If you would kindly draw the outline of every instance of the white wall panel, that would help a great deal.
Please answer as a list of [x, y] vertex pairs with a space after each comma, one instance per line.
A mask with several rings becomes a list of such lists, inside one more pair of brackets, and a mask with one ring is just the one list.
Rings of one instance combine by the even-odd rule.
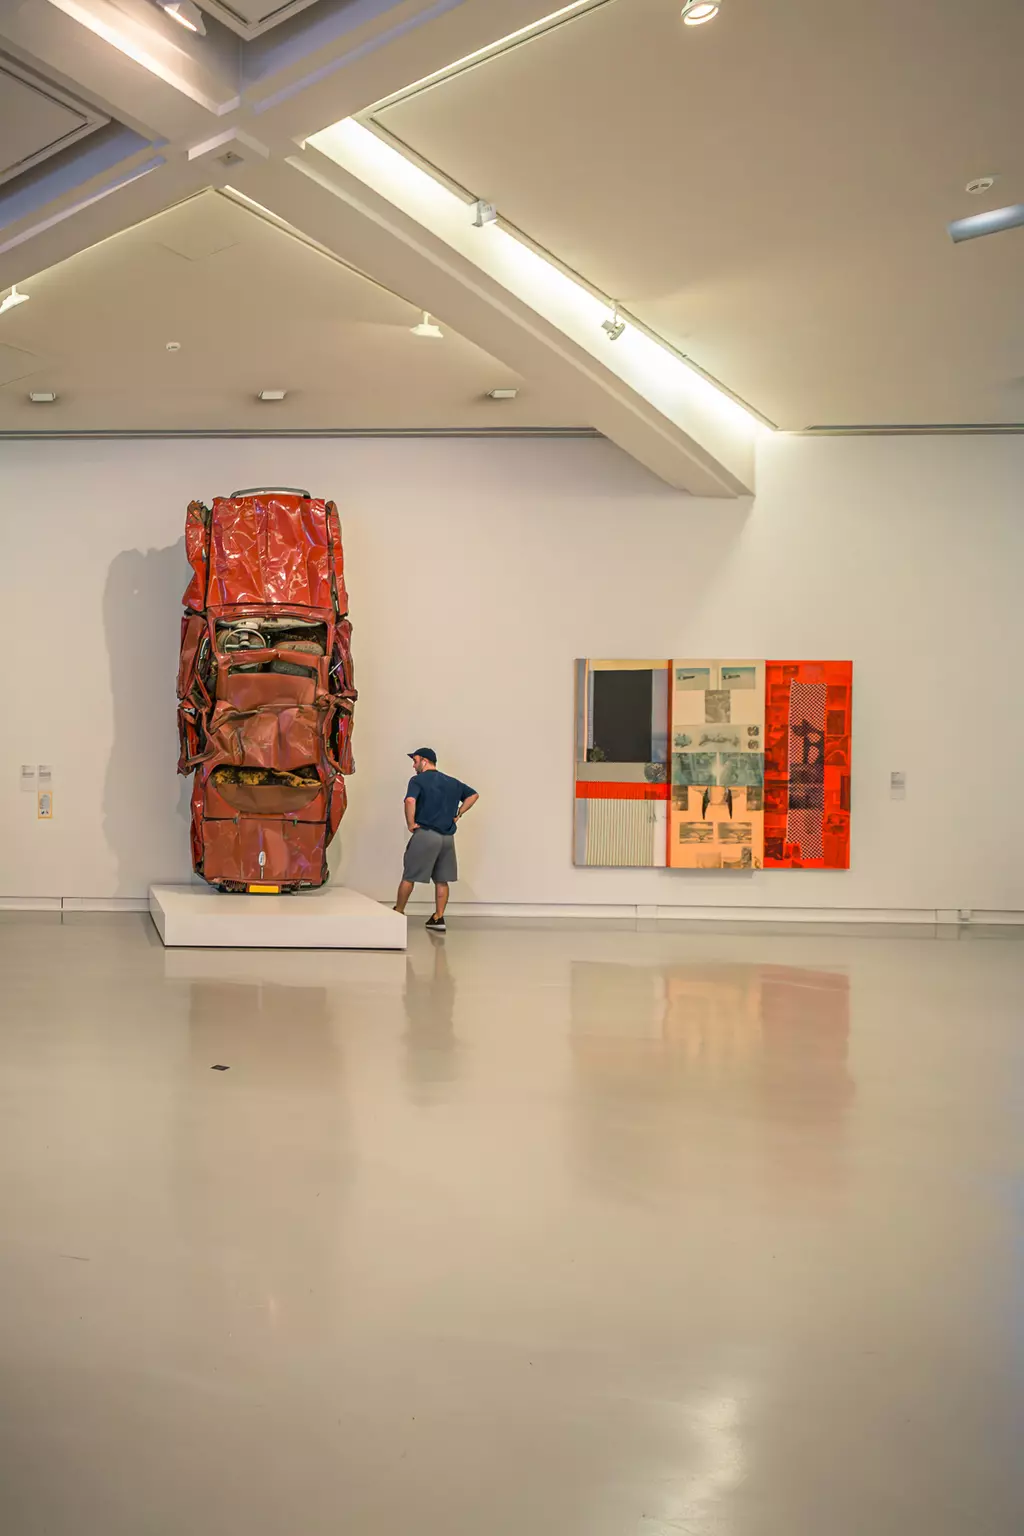
[[[1021, 578], [1024, 567], [1024, 438], [820, 439], [773, 437], [763, 448], [756, 503], [700, 502], [666, 489], [605, 442], [419, 440], [0, 442], [0, 611], [5, 642], [0, 750], [0, 896], [141, 897], [150, 881], [188, 878], [186, 783], [175, 776], [174, 677], [185, 566], [181, 532], [186, 501], [260, 483], [302, 484], [340, 501], [345, 531], [360, 700], [355, 740], [358, 769], [340, 839], [342, 876], [369, 895], [389, 894], [400, 870], [407, 751], [426, 742], [484, 797], [460, 833], [463, 900], [503, 903], [1021, 911], [1024, 906], [1019, 770], [1024, 757]], [[572, 867], [573, 658], [583, 656], [831, 656], [855, 661], [852, 871], [775, 871], [738, 875]], [[18, 777], [21, 763], [52, 764], [55, 819], [40, 823]], [[889, 772], [907, 772], [906, 798], [890, 799]]]

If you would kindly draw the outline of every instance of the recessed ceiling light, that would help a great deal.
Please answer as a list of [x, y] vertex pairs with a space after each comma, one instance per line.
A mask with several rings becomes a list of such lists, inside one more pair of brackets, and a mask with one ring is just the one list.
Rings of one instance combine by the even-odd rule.
[[206, 35], [206, 29], [202, 14], [192, 0], [156, 0], [160, 7], [166, 14], [191, 32], [202, 35]]
[[169, 352], [178, 352], [181, 348], [180, 342], [174, 341], [168, 341], [165, 345], [165, 350]]
[[37, 403], [54, 403], [58, 397], [54, 391], [31, 391], [29, 394], [30, 401]]
[[518, 395], [518, 388], [508, 387], [503, 388], [496, 388], [487, 392], [487, 398], [498, 401], [515, 399]]
[[443, 339], [443, 333], [440, 327], [432, 321], [428, 312], [422, 311], [422, 321], [410, 329], [411, 333], [420, 337], [439, 339]]
[[11, 289], [10, 293], [0, 303], [0, 314], [29, 300], [30, 295], [18, 292], [15, 284]]
[[270, 402], [283, 401], [286, 396], [286, 391], [277, 389], [266, 389], [259, 392], [258, 397], [261, 401]]
[[965, 191], [970, 194], [981, 194], [991, 189], [994, 185], [996, 177], [989, 175], [973, 179], [967, 183]]
[[719, 0], [688, 0], [681, 10], [681, 16], [684, 23], [689, 26], [695, 26], [703, 24], [715, 18], [719, 12], [720, 6]]

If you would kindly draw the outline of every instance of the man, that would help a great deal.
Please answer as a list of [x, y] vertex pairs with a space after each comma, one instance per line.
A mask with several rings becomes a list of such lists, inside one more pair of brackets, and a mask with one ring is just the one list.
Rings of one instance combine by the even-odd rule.
[[464, 783], [438, 771], [436, 752], [425, 746], [410, 754], [416, 772], [408, 785], [404, 806], [410, 838], [405, 855], [403, 875], [394, 909], [403, 914], [415, 883], [435, 883], [435, 912], [425, 925], [433, 933], [446, 933], [445, 914], [451, 882], [458, 878], [454, 838], [458, 821], [478, 800], [477, 792]]

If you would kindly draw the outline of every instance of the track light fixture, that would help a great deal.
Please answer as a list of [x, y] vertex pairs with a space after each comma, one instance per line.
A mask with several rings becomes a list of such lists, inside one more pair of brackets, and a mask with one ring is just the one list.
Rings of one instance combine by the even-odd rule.
[[190, 0], [156, 0], [156, 2], [165, 13], [191, 32], [206, 36], [206, 29], [202, 14], [198, 7]]
[[602, 328], [607, 334], [610, 341], [617, 341], [622, 335], [626, 328], [626, 322], [620, 319], [617, 307], [613, 311], [611, 318], [602, 321]]
[[29, 300], [30, 295], [18, 292], [16, 285], [13, 285], [9, 294], [0, 303], [0, 314]]
[[481, 228], [488, 224], [495, 223], [498, 217], [496, 206], [481, 199], [474, 204], [474, 218], [473, 222], [476, 227]]
[[687, 0], [682, 9], [681, 16], [685, 25], [692, 26], [698, 26], [710, 21], [716, 17], [720, 9], [719, 0]]

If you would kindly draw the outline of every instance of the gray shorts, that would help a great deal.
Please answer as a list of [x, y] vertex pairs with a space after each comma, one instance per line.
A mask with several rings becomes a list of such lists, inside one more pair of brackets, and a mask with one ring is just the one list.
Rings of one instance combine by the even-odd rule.
[[454, 835], [441, 834], [427, 829], [419, 829], [411, 834], [405, 853], [403, 879], [410, 882], [448, 884], [457, 880], [458, 874]]

